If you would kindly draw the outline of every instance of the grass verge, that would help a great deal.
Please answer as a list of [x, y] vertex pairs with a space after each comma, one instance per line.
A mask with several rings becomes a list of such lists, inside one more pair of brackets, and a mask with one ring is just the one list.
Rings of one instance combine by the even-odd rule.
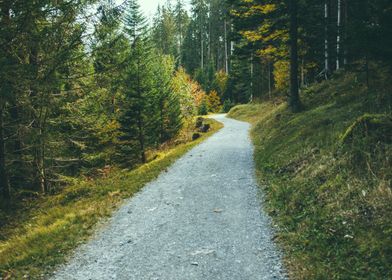
[[7, 227], [0, 230], [4, 240], [0, 242], [0, 279], [19, 279], [23, 278], [34, 279], [46, 278], [54, 269], [59, 264], [63, 263], [70, 252], [89, 238], [96, 228], [97, 223], [108, 216], [121, 205], [123, 201], [136, 193], [147, 183], [155, 179], [162, 171], [167, 169], [175, 160], [224, 126], [213, 120], [205, 120], [211, 124], [211, 130], [196, 141], [185, 143], [160, 153], [156, 159], [132, 171], [119, 170], [113, 169], [104, 176], [96, 179], [76, 179], [56, 195], [44, 197], [26, 202], [26, 207], [13, 223]]
[[309, 88], [302, 95], [305, 110], [297, 114], [292, 114], [284, 103], [277, 104], [270, 102], [237, 106], [229, 112], [230, 117], [250, 122], [254, 125], [251, 133], [255, 146], [255, 162], [260, 183], [265, 190], [269, 212], [279, 226], [277, 239], [286, 253], [286, 263], [291, 279], [392, 279], [392, 190], [391, 186], [392, 172], [391, 168], [392, 148], [391, 86], [381, 77], [370, 91], [356, 74], [347, 74]]

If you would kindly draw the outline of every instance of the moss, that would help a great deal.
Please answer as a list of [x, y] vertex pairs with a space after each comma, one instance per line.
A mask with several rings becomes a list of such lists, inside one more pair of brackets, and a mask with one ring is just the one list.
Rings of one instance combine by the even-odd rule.
[[347, 129], [341, 137], [341, 143], [346, 144], [353, 141], [355, 137], [359, 138], [366, 137], [371, 137], [374, 142], [380, 141], [390, 143], [392, 142], [392, 120], [390, 116], [383, 114], [364, 114], [352, 123]]
[[378, 81], [379, 87], [368, 91], [364, 84], [352, 73], [316, 85], [306, 90], [302, 96], [306, 110], [297, 114], [291, 113], [284, 104], [276, 104], [272, 102], [244, 105], [233, 108], [229, 115], [234, 118], [251, 122], [254, 126], [251, 133], [255, 146], [255, 162], [259, 181], [266, 194], [267, 203], [266, 207], [279, 227], [277, 239], [286, 253], [286, 262], [292, 279], [392, 279], [392, 243], [390, 238], [392, 231], [392, 182], [391, 109], [391, 100], [385, 90], [392, 87], [384, 81]]

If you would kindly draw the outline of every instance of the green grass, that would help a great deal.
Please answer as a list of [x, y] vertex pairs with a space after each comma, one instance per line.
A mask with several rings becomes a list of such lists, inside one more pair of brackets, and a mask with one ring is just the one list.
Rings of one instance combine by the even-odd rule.
[[59, 264], [63, 263], [72, 250], [82, 243], [86, 241], [97, 228], [97, 224], [119, 207], [123, 201], [138, 192], [144, 185], [157, 177], [162, 171], [167, 169], [172, 163], [186, 152], [221, 128], [222, 124], [212, 120], [207, 120], [212, 126], [211, 130], [196, 141], [185, 143], [160, 153], [156, 159], [134, 170], [130, 171], [113, 169], [104, 176], [96, 179], [74, 179], [74, 182], [55, 195], [39, 198], [29, 202], [32, 206], [23, 210], [23, 214], [15, 216], [16, 221], [1, 229], [3, 241], [0, 241], [0, 278], [13, 279], [20, 279], [27, 275], [29, 279], [39, 279], [44, 278]]
[[373, 88], [368, 91], [358, 75], [348, 74], [311, 87], [301, 94], [306, 110], [297, 114], [292, 114], [284, 103], [279, 104], [268, 102], [258, 104], [244, 105], [233, 108], [228, 116], [253, 123], [252, 138], [255, 144], [255, 161], [259, 180], [265, 191], [267, 198], [267, 209], [279, 226], [277, 240], [287, 254], [285, 258], [291, 279], [392, 279], [392, 190], [391, 186], [392, 172], [391, 168], [392, 148], [391, 87], [384, 77], [375, 78]]

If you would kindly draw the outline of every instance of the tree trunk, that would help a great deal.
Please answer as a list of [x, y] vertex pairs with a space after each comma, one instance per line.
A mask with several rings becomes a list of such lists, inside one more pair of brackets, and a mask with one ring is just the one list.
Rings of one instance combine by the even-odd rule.
[[48, 189], [47, 188], [46, 167], [45, 162], [46, 152], [45, 154], [46, 148], [46, 136], [45, 129], [47, 118], [47, 109], [45, 108], [45, 104], [39, 104], [41, 107], [38, 116], [36, 116], [35, 121], [36, 125], [35, 129], [37, 132], [36, 137], [36, 141], [34, 149], [35, 155], [34, 153], [34, 158], [36, 182], [37, 188], [39, 188], [43, 194], [47, 193]]
[[[10, 192], [5, 159], [6, 152], [5, 149], [4, 120], [4, 113], [5, 101], [3, 97], [5, 92], [0, 92], [0, 194], [7, 200], [10, 196]], [[10, 5], [9, 1], [3, 1], [0, 6], [1, 12], [0, 23], [6, 31], [8, 31], [9, 26], [10, 14], [9, 16]], [[11, 33], [7, 32], [7, 37], [3, 39], [8, 40]], [[7, 49], [5, 55], [9, 55]], [[3, 83], [8, 81], [0, 81]]]
[[46, 138], [44, 131], [46, 125], [47, 109], [47, 100], [48, 96], [45, 96], [43, 92], [39, 87], [39, 79], [40, 81], [39, 72], [39, 46], [37, 42], [36, 42], [31, 45], [31, 52], [29, 58], [29, 63], [32, 68], [33, 77], [35, 78], [35, 81], [31, 83], [30, 88], [30, 95], [34, 105], [33, 114], [33, 120], [34, 118], [33, 126], [35, 132], [36, 130], [34, 145], [33, 147], [35, 180], [35, 187], [41, 191], [44, 195], [47, 192], [45, 158], [45, 144]]
[[347, 31], [348, 25], [348, 0], [345, 0], [344, 11], [344, 46], [344, 50], [343, 59], [344, 67], [346, 67], [348, 63], [347, 55], [348, 55], [348, 34], [348, 29]]
[[328, 75], [330, 70], [329, 63], [329, 18], [329, 5], [328, 1], [330, 0], [325, 0], [324, 13], [324, 21], [325, 29], [324, 52], [324, 70], [325, 78], [328, 79]]
[[182, 23], [180, 18], [179, 23], [179, 28], [178, 33], [179, 31], [178, 44], [178, 58], [179, 64], [181, 67], [182, 63], [182, 53], [183, 37], [183, 28]]
[[10, 197], [10, 193], [8, 180], [6, 167], [5, 158], [5, 147], [4, 126], [3, 122], [4, 112], [4, 107], [3, 100], [0, 99], [0, 191], [3, 197], [7, 199]]
[[224, 24], [224, 36], [225, 58], [225, 71], [227, 75], [229, 73], [229, 69], [228, 54], [228, 49], [227, 32], [227, 21], [225, 17]]
[[209, 8], [208, 25], [208, 38], [207, 55], [209, 63], [211, 60], [212, 62], [211, 55], [212, 52], [211, 47], [211, 27], [212, 29], [211, 22], [211, 7], [209, 4]]
[[290, 20], [290, 32], [289, 30], [290, 36], [290, 88], [289, 105], [292, 111], [296, 112], [300, 111], [301, 105], [299, 95], [298, 72], [298, 20], [297, 16], [298, 12], [298, 4], [296, 0], [289, 0]]
[[[144, 126], [143, 113], [141, 108], [140, 107], [137, 111], [137, 120], [138, 134], [138, 138], [140, 149], [140, 159], [142, 163], [146, 163], [145, 144]], [[142, 90], [141, 85], [141, 74], [139, 70], [140, 68], [141, 62], [141, 58], [139, 54], [137, 56], [138, 73], [137, 71], [137, 82], [138, 94], [141, 101], [144, 99]]]
[[336, 62], [336, 70], [339, 70], [340, 68], [340, 51], [341, 45], [340, 47], [341, 39], [341, 34], [340, 36], [341, 30], [341, 0], [338, 0], [338, 4], [337, 19], [337, 42], [336, 49], [337, 53]]
[[144, 128], [142, 117], [142, 113], [140, 111], [138, 114], [138, 126], [139, 134], [138, 138], [140, 147], [140, 158], [142, 163], [146, 163], [145, 145]]
[[250, 85], [251, 91], [250, 102], [252, 102], [254, 97], [254, 81], [253, 83], [254, 79], [254, 62], [253, 53], [251, 53], [250, 62]]
[[[46, 137], [44, 131], [44, 123], [40, 124], [39, 133], [39, 145], [37, 163], [39, 174], [39, 182], [41, 190], [43, 194], [47, 193], [48, 189], [47, 187], [46, 168], [45, 161], [46, 153], [45, 155], [46, 145], [45, 140]], [[45, 119], [44, 122], [46, 121]]]
[[[233, 55], [234, 51], [235, 45], [234, 41], [230, 41], [230, 55]], [[231, 30], [231, 32], [234, 32], [234, 28], [233, 24], [230, 24]]]
[[163, 143], [166, 141], [165, 133], [164, 116], [164, 102], [161, 98], [160, 103], [160, 142]]
[[14, 163], [12, 164], [12, 168], [14, 172], [13, 176], [10, 176], [9, 180], [12, 187], [17, 187], [22, 186], [23, 182], [23, 176], [24, 178], [23, 169], [24, 165], [22, 157], [23, 153], [23, 144], [21, 140], [21, 136], [20, 129], [21, 123], [18, 104], [18, 100], [14, 99], [12, 102], [9, 112], [11, 119], [15, 122], [14, 125], [16, 133], [12, 140], [13, 144], [11, 153], [13, 158]]
[[202, 17], [200, 17], [200, 57], [201, 69], [204, 69], [204, 39], [203, 32], [204, 32], [203, 28], [203, 24]]

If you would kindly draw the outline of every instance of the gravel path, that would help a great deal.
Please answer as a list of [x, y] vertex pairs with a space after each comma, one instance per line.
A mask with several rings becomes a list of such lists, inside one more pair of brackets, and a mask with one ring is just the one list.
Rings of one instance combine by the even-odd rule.
[[170, 169], [132, 198], [112, 217], [105, 228], [92, 240], [78, 249], [71, 261], [57, 272], [53, 279], [83, 279], [166, 280], [198, 280], [285, 279], [282, 267], [280, 254], [271, 240], [272, 232], [269, 218], [261, 209], [261, 198], [254, 177], [254, 169], [252, 157], [253, 149], [248, 136], [249, 124], [226, 118], [222, 114], [214, 117], [226, 126], [220, 131], [179, 159]]

